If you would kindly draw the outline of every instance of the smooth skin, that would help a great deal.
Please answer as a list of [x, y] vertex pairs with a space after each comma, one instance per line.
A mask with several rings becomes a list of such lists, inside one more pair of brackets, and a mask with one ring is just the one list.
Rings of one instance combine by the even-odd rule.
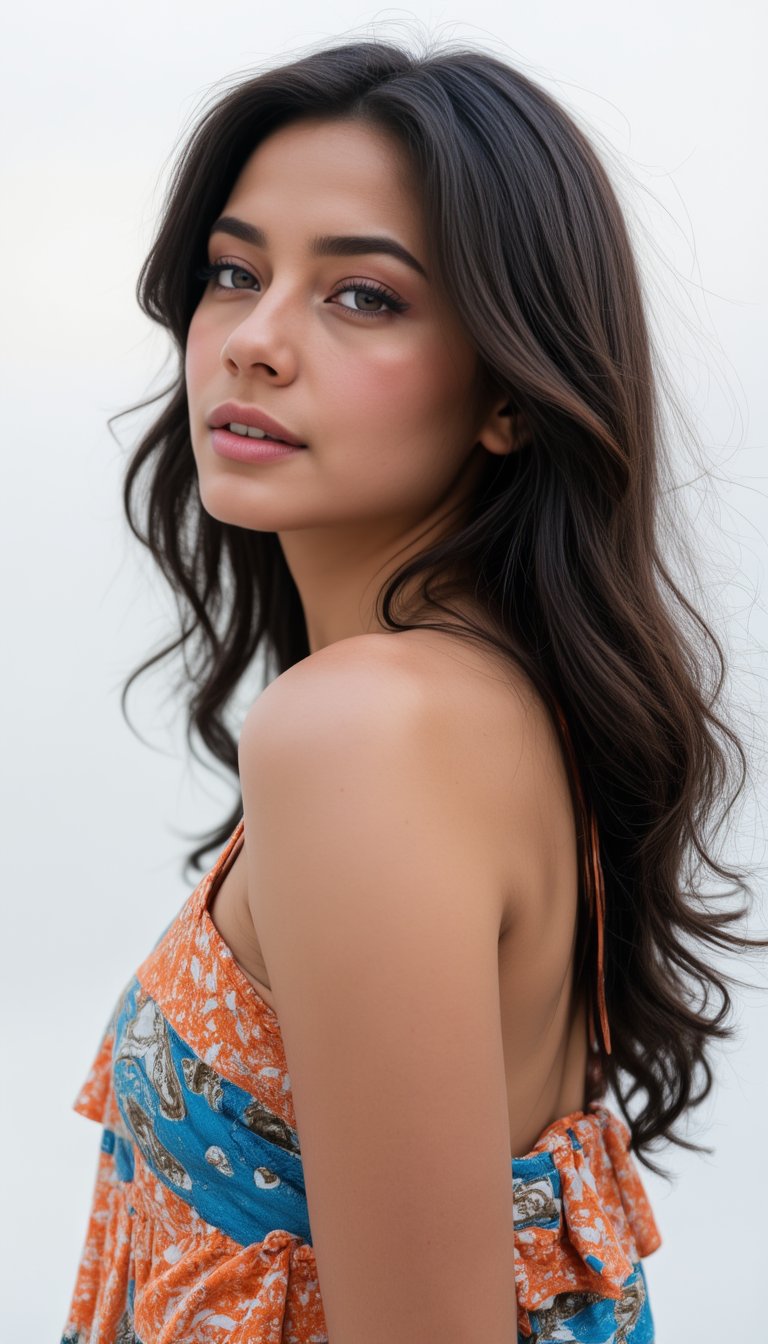
[[[577, 894], [576, 844], [570, 794], [554, 729], [533, 688], [506, 661], [435, 631], [387, 632], [373, 612], [376, 589], [401, 561], [455, 524], [486, 454], [516, 451], [521, 432], [499, 395], [479, 378], [477, 355], [433, 279], [417, 187], [399, 144], [361, 122], [305, 121], [278, 130], [253, 152], [221, 213], [264, 231], [262, 247], [218, 230], [210, 236], [210, 260], [234, 267], [210, 282], [190, 325], [186, 358], [191, 433], [204, 507], [223, 522], [277, 533], [302, 598], [312, 653], [263, 690], [247, 715], [239, 746], [246, 842], [218, 891], [212, 917], [257, 985], [267, 978], [289, 1065], [320, 1284], [331, 1344], [507, 1344], [517, 1339], [510, 1156], [524, 1154], [549, 1122], [583, 1106], [586, 1047], [583, 1005], [572, 1002], [571, 982]], [[236, 463], [214, 455], [206, 422], [215, 405], [230, 397], [268, 412], [308, 445], [302, 452], [268, 463]], [[354, 234], [393, 238], [418, 260], [427, 276], [392, 255], [316, 256], [315, 237]], [[353, 285], [379, 285], [406, 307], [395, 312]]]

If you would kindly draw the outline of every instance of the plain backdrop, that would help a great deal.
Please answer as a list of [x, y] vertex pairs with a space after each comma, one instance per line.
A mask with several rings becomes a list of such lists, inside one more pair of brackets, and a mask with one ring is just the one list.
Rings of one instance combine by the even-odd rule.
[[[613, 165], [655, 301], [654, 321], [700, 445], [699, 457], [679, 439], [674, 467], [700, 552], [695, 578], [730, 655], [730, 700], [753, 757], [753, 784], [728, 834], [725, 854], [764, 873], [764, 780], [766, 507], [765, 34], [761, 4], [647, 0], [640, 5], [489, 0], [370, 11], [354, 0], [260, 6], [224, 0], [215, 9], [196, 0], [137, 1], [121, 7], [85, 3], [17, 5], [3, 20], [0, 93], [3, 116], [3, 508], [3, 879], [2, 1338], [21, 1344], [59, 1341], [84, 1236], [100, 1136], [97, 1127], [71, 1110], [120, 989], [189, 894], [181, 866], [192, 837], [220, 819], [234, 797], [229, 782], [189, 764], [170, 670], [148, 676], [130, 703], [143, 743], [125, 726], [118, 703], [123, 679], [171, 627], [173, 606], [122, 518], [121, 474], [143, 419], [130, 416], [109, 433], [106, 418], [162, 386], [166, 340], [139, 312], [133, 295], [137, 272], [152, 236], [173, 151], [219, 80], [337, 37], [449, 38], [479, 44], [511, 60], [555, 93], [588, 126]], [[767, 1087], [768, 997], [764, 964], [741, 962], [757, 987], [735, 995], [738, 1040], [716, 1056], [716, 1091], [691, 1120], [690, 1135], [712, 1145], [709, 1157], [666, 1149], [673, 1184], [645, 1176], [665, 1243], [646, 1264], [660, 1344], [759, 1338], [764, 1312], [768, 1176], [763, 1158]], [[756, 933], [768, 924], [758, 902], [751, 926]]]

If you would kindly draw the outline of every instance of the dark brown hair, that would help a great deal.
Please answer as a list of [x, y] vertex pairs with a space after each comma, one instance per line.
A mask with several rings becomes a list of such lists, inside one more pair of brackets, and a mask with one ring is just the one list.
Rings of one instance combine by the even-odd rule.
[[[649, 1167], [648, 1147], [662, 1139], [697, 1148], [673, 1128], [711, 1089], [710, 1045], [731, 1033], [727, 981], [702, 955], [749, 945], [728, 927], [744, 913], [722, 899], [749, 890], [744, 874], [722, 864], [711, 847], [745, 781], [745, 752], [717, 709], [726, 669], [720, 644], [665, 565], [659, 539], [663, 469], [656, 370], [639, 278], [622, 211], [600, 159], [574, 120], [544, 91], [508, 64], [479, 50], [443, 49], [416, 56], [385, 42], [355, 42], [319, 51], [238, 82], [201, 116], [178, 157], [157, 236], [140, 274], [138, 296], [142, 310], [169, 332], [179, 357], [179, 375], [152, 401], [169, 398], [129, 462], [124, 495], [129, 524], [154, 557], [177, 597], [180, 633], [132, 673], [122, 697], [140, 673], [178, 649], [185, 665], [178, 687], [188, 694], [188, 737], [237, 775], [237, 742], [227, 714], [243, 676], [263, 654], [266, 681], [310, 654], [301, 601], [276, 536], [220, 523], [202, 509], [190, 441], [183, 357], [189, 323], [201, 295], [208, 233], [252, 150], [273, 130], [303, 116], [358, 118], [388, 131], [406, 148], [421, 184], [436, 270], [479, 354], [482, 370], [505, 393], [528, 433], [524, 448], [501, 458], [490, 455], [466, 517], [453, 533], [406, 564], [379, 595], [382, 620], [392, 629], [414, 628], [392, 611], [400, 586], [420, 575], [421, 611], [451, 614], [450, 595], [467, 594], [486, 611], [493, 634], [470, 623], [418, 622], [490, 643], [527, 674], [551, 709], [566, 719], [584, 793], [596, 818], [605, 888], [605, 990], [613, 1049], [598, 1060], [630, 1127], [634, 1149]], [[199, 869], [208, 850], [221, 847], [243, 812], [240, 797], [231, 812], [190, 856]], [[704, 896], [712, 875], [730, 884], [727, 891]]]

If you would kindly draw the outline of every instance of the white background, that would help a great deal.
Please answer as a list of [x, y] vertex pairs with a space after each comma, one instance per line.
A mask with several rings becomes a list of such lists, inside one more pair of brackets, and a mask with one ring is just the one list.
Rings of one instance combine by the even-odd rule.
[[[752, 746], [754, 783], [728, 841], [727, 857], [764, 864], [764, 829], [758, 801], [764, 770], [759, 720], [765, 710], [766, 438], [765, 126], [762, 7], [756, 3], [541, 3], [476, 0], [469, 6], [417, 3], [410, 9], [368, 11], [355, 0], [261, 6], [224, 0], [217, 8], [191, 0], [99, 6], [80, 3], [20, 5], [4, 21], [0, 61], [3, 122], [3, 572], [5, 583], [3, 686], [3, 911], [2, 1337], [20, 1344], [56, 1344], [65, 1319], [89, 1208], [100, 1131], [71, 1110], [117, 994], [189, 893], [180, 868], [191, 837], [220, 819], [232, 798], [228, 785], [186, 762], [168, 672], [150, 676], [131, 701], [133, 718], [153, 746], [141, 744], [124, 724], [117, 701], [123, 679], [169, 628], [172, 605], [122, 520], [120, 474], [143, 419], [118, 422], [121, 447], [107, 431], [106, 418], [163, 384], [164, 339], [138, 311], [132, 288], [153, 231], [171, 154], [215, 82], [239, 70], [299, 53], [309, 44], [347, 37], [451, 37], [478, 43], [520, 65], [575, 110], [614, 157], [623, 197], [632, 208], [672, 372], [700, 435], [702, 464], [677, 445], [677, 477], [698, 482], [683, 492], [701, 550], [700, 579], [730, 653], [733, 711]], [[646, 1176], [665, 1244], [646, 1264], [660, 1344], [759, 1338], [763, 1329], [768, 1187], [764, 1148], [767, 1081], [768, 996], [764, 988], [736, 994], [739, 1041], [717, 1056], [717, 1092], [693, 1118], [691, 1133], [714, 1147], [710, 1158], [667, 1149], [674, 1185]], [[765, 968], [744, 962], [744, 974], [765, 986]], [[756, 906], [753, 932], [768, 923]]]

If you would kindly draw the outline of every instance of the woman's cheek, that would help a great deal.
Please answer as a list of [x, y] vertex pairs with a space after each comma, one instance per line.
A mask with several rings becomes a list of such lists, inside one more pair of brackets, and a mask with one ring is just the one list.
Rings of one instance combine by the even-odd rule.
[[377, 408], [377, 413], [392, 422], [407, 423], [414, 418], [419, 419], [425, 407], [433, 403], [432, 380], [423, 352], [416, 350], [406, 353], [399, 349], [392, 352], [384, 351], [357, 369], [354, 381], [356, 397], [364, 408]]
[[210, 362], [210, 358], [205, 339], [206, 334], [204, 322], [195, 313], [190, 324], [187, 335], [184, 364], [187, 389], [193, 391], [204, 376], [206, 364]]

